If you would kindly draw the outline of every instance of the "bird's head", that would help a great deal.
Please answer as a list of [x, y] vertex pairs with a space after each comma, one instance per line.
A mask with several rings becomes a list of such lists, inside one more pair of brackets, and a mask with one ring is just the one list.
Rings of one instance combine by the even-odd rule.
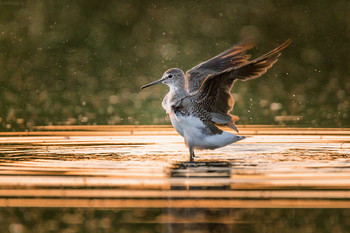
[[167, 85], [172, 89], [184, 88], [185, 84], [185, 76], [182, 70], [181, 70], [177, 68], [173, 68], [168, 70], [163, 74], [162, 78], [156, 81], [150, 83], [141, 87], [141, 89], [161, 83]]

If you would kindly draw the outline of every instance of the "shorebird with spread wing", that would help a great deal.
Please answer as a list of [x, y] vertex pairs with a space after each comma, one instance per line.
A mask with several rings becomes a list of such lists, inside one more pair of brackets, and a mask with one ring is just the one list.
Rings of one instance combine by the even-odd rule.
[[163, 107], [169, 115], [172, 124], [178, 133], [184, 137], [186, 146], [189, 148], [190, 156], [190, 161], [194, 162], [194, 149], [214, 149], [222, 147], [245, 138], [222, 130], [216, 126], [226, 126], [231, 128], [238, 132], [234, 122], [239, 118], [230, 114], [234, 103], [233, 98], [230, 92], [235, 81], [240, 80], [244, 81], [257, 78], [263, 74], [277, 62], [280, 52], [290, 44], [290, 40], [288, 40], [271, 51], [256, 59], [249, 61], [250, 56], [245, 52], [253, 47], [253, 44], [248, 41], [244, 41], [238, 44], [216, 56], [196, 66], [184, 73], [181, 69], [173, 68], [166, 71], [160, 79], [141, 87], [141, 89], [161, 83], [168, 85], [170, 89], [169, 93], [165, 97], [162, 103]]

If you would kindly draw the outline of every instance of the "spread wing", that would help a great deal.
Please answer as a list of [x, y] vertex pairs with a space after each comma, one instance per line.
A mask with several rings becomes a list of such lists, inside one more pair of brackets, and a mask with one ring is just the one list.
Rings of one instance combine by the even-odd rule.
[[211, 74], [219, 73], [230, 68], [241, 66], [247, 63], [250, 56], [246, 54], [246, 50], [247, 50], [253, 47], [253, 45], [250, 41], [246, 40], [236, 45], [231, 48], [208, 60], [199, 64], [186, 72], [186, 85], [190, 94], [198, 90], [207, 76]]
[[265, 73], [275, 63], [276, 63], [280, 55], [280, 51], [287, 47], [292, 42], [288, 40], [268, 53], [258, 58], [243, 64], [237, 67], [232, 67], [221, 72], [208, 75], [203, 82], [200, 88], [192, 97], [200, 100], [199, 105], [208, 107], [207, 111], [211, 112], [212, 121], [219, 124], [228, 126], [236, 130], [234, 123], [234, 118], [229, 113], [233, 107], [233, 98], [230, 92], [235, 81], [239, 79], [244, 81], [258, 77]]

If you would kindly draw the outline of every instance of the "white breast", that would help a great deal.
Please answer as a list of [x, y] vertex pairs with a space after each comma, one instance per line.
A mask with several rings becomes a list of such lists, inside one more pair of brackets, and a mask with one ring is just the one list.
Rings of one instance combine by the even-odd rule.
[[201, 120], [198, 118], [190, 116], [183, 116], [179, 115], [177, 116], [172, 110], [169, 115], [170, 117], [171, 122], [174, 127], [179, 134], [187, 138], [187, 137], [194, 136], [203, 137], [202, 133], [202, 129], [205, 127]]
[[237, 141], [244, 139], [245, 137], [232, 134], [228, 132], [223, 132], [222, 134], [208, 135], [203, 133], [206, 126], [203, 123], [199, 118], [191, 116], [182, 116], [180, 115], [176, 116], [174, 112], [171, 111], [169, 115], [170, 115], [171, 122], [174, 127], [179, 134], [185, 137], [187, 146], [190, 145], [197, 149], [214, 149], [222, 147], [230, 144]]
[[165, 97], [162, 103], [163, 108], [166, 110], [169, 115], [171, 122], [173, 126], [179, 134], [185, 138], [186, 145], [198, 149], [214, 149], [225, 146], [234, 142], [244, 139], [244, 137], [235, 135], [227, 132], [224, 132], [220, 134], [210, 135], [204, 133], [206, 127], [200, 119], [196, 117], [192, 116], [184, 116], [180, 114], [178, 115], [175, 114], [171, 106], [172, 94], [169, 92]]
[[170, 114], [170, 108], [171, 110], [170, 106], [170, 102], [169, 100], [171, 97], [171, 93], [168, 93], [164, 98], [162, 102], [162, 106], [166, 111], [167, 114]]

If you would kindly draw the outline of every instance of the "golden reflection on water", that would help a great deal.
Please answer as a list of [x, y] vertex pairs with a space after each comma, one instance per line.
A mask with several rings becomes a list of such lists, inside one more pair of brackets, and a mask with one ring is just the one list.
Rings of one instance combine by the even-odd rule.
[[196, 163], [188, 163], [188, 152], [181, 137], [169, 126], [64, 126], [60, 127], [38, 127], [36, 132], [0, 133], [0, 231], [17, 233], [47, 231], [56, 232], [248, 232], [329, 232], [335, 230], [342, 232], [350, 227], [350, 210], [350, 129], [315, 129], [271, 127], [266, 126], [242, 127], [239, 132], [249, 138], [218, 150], [197, 152]]
[[251, 135], [246, 140], [214, 151], [206, 151], [198, 152], [195, 164], [188, 163], [188, 152], [183, 143], [183, 139], [167, 126], [113, 126], [67, 126], [59, 127], [39, 127], [37, 132], [1, 133], [0, 142], [0, 206], [52, 207], [135, 208], [257, 208], [350, 208], [349, 192], [350, 184], [350, 131], [346, 129], [314, 129], [271, 127], [263, 126], [240, 128], [241, 135]]

